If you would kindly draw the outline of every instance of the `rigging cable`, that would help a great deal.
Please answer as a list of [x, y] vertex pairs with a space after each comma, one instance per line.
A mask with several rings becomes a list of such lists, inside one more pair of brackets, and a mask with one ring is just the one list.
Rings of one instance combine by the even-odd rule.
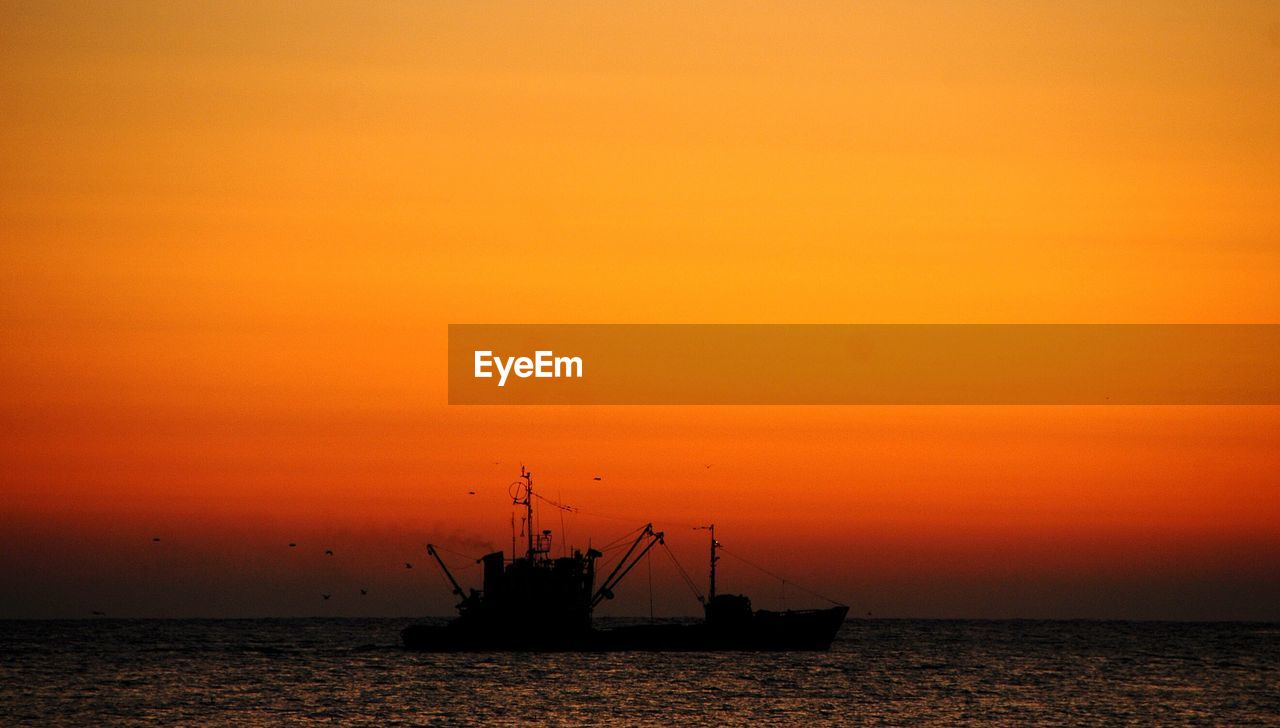
[[565, 509], [560, 509], [561, 532], [560, 539], [562, 556], [567, 558], [568, 539], [565, 524]]
[[625, 544], [637, 534], [644, 530], [645, 526], [640, 526], [620, 536], [597, 549], [602, 552]]
[[642, 526], [631, 531], [615, 540], [608, 545], [597, 549], [601, 554], [601, 558], [599, 564], [599, 568], [603, 569], [614, 563], [613, 559], [621, 555], [624, 549], [631, 547], [635, 539], [633, 537], [646, 529]]
[[837, 606], [848, 606], [848, 605], [816, 592], [794, 582], [792, 582], [737, 554], [730, 551], [722, 545], [719, 548], [720, 551], [727, 554], [760, 571], [765, 574], [781, 581], [785, 584], [790, 583], [793, 587], [810, 595], [831, 603]]
[[[635, 522], [635, 517], [620, 516], [593, 511], [585, 510], [579, 507], [562, 503], [548, 498], [540, 494], [535, 492], [532, 497], [540, 500], [553, 507], [572, 513], [576, 513], [592, 517], [628, 522]], [[661, 523], [683, 527], [695, 527], [694, 525], [663, 519]]]
[[699, 602], [705, 603], [705, 598], [696, 585], [696, 584], [675, 557], [674, 554], [665, 543], [661, 544], [673, 563], [686, 584], [695, 595]]
[[649, 615], [651, 623], [655, 621], [654, 616], [654, 602], [653, 579], [653, 570], [652, 566], [653, 562], [652, 558], [646, 556], [648, 572], [649, 592]]
[[434, 545], [434, 548], [438, 551], [443, 552], [466, 559], [474, 564], [482, 559], [482, 557], [474, 557], [464, 553], [450, 549], [446, 547], [438, 545]]

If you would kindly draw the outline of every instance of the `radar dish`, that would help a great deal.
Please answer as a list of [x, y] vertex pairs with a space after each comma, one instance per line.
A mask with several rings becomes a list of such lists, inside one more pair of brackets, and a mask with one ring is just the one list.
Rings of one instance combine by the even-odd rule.
[[514, 503], [520, 503], [525, 501], [528, 497], [529, 487], [527, 483], [518, 480], [512, 482], [509, 487], [509, 493]]

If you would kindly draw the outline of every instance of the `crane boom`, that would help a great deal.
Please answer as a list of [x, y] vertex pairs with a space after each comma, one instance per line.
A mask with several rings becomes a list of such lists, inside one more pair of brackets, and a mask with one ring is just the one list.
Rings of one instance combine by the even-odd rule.
[[[618, 563], [603, 582], [591, 600], [591, 606], [593, 610], [602, 600], [614, 598], [613, 590], [621, 581], [647, 554], [656, 545], [664, 542], [664, 532], [654, 532], [651, 524], [647, 524]], [[647, 537], [649, 541], [637, 552], [636, 550]]]
[[427, 544], [427, 552], [432, 556], [452, 586], [455, 594], [460, 597], [465, 597], [465, 593], [462, 587], [449, 570], [441, 558], [432, 544]]

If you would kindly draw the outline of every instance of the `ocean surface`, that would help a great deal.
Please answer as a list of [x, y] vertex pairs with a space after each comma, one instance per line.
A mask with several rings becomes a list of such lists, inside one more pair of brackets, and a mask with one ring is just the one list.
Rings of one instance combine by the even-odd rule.
[[0, 723], [7, 725], [276, 725], [314, 721], [340, 725], [444, 724], [908, 724], [1094, 724], [1098, 723], [1280, 725], [1280, 624], [1209, 624], [1072, 621], [960, 621], [860, 620], [847, 622], [830, 653], [419, 654], [397, 649], [398, 631], [411, 620], [367, 619], [231, 620], [104, 620], [0, 622]]

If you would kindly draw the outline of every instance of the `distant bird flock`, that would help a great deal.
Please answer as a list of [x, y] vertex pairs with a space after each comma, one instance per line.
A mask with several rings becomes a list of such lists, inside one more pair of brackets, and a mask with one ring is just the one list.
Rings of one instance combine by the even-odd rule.
[[[328, 602], [334, 596], [334, 592], [322, 592], [320, 595], [322, 602]], [[91, 610], [90, 615], [97, 617], [106, 617], [106, 612], [99, 610]], [[335, 557], [335, 551], [331, 548], [327, 548], [323, 550], [324, 557]], [[361, 587], [358, 591], [361, 597], [368, 596], [369, 592], [368, 587]], [[157, 535], [151, 537], [151, 543], [158, 544], [162, 542], [162, 537]], [[295, 541], [291, 541], [286, 544], [289, 549], [297, 549], [299, 544]], [[412, 563], [407, 561], [402, 563], [405, 570], [410, 570], [414, 568]], [[602, 482], [604, 478], [600, 475], [593, 475], [592, 482]], [[467, 495], [476, 497], [478, 490], [467, 490]], [[503, 461], [493, 461], [493, 465], [501, 465]], [[712, 464], [704, 464], [705, 469], [711, 469]]]

